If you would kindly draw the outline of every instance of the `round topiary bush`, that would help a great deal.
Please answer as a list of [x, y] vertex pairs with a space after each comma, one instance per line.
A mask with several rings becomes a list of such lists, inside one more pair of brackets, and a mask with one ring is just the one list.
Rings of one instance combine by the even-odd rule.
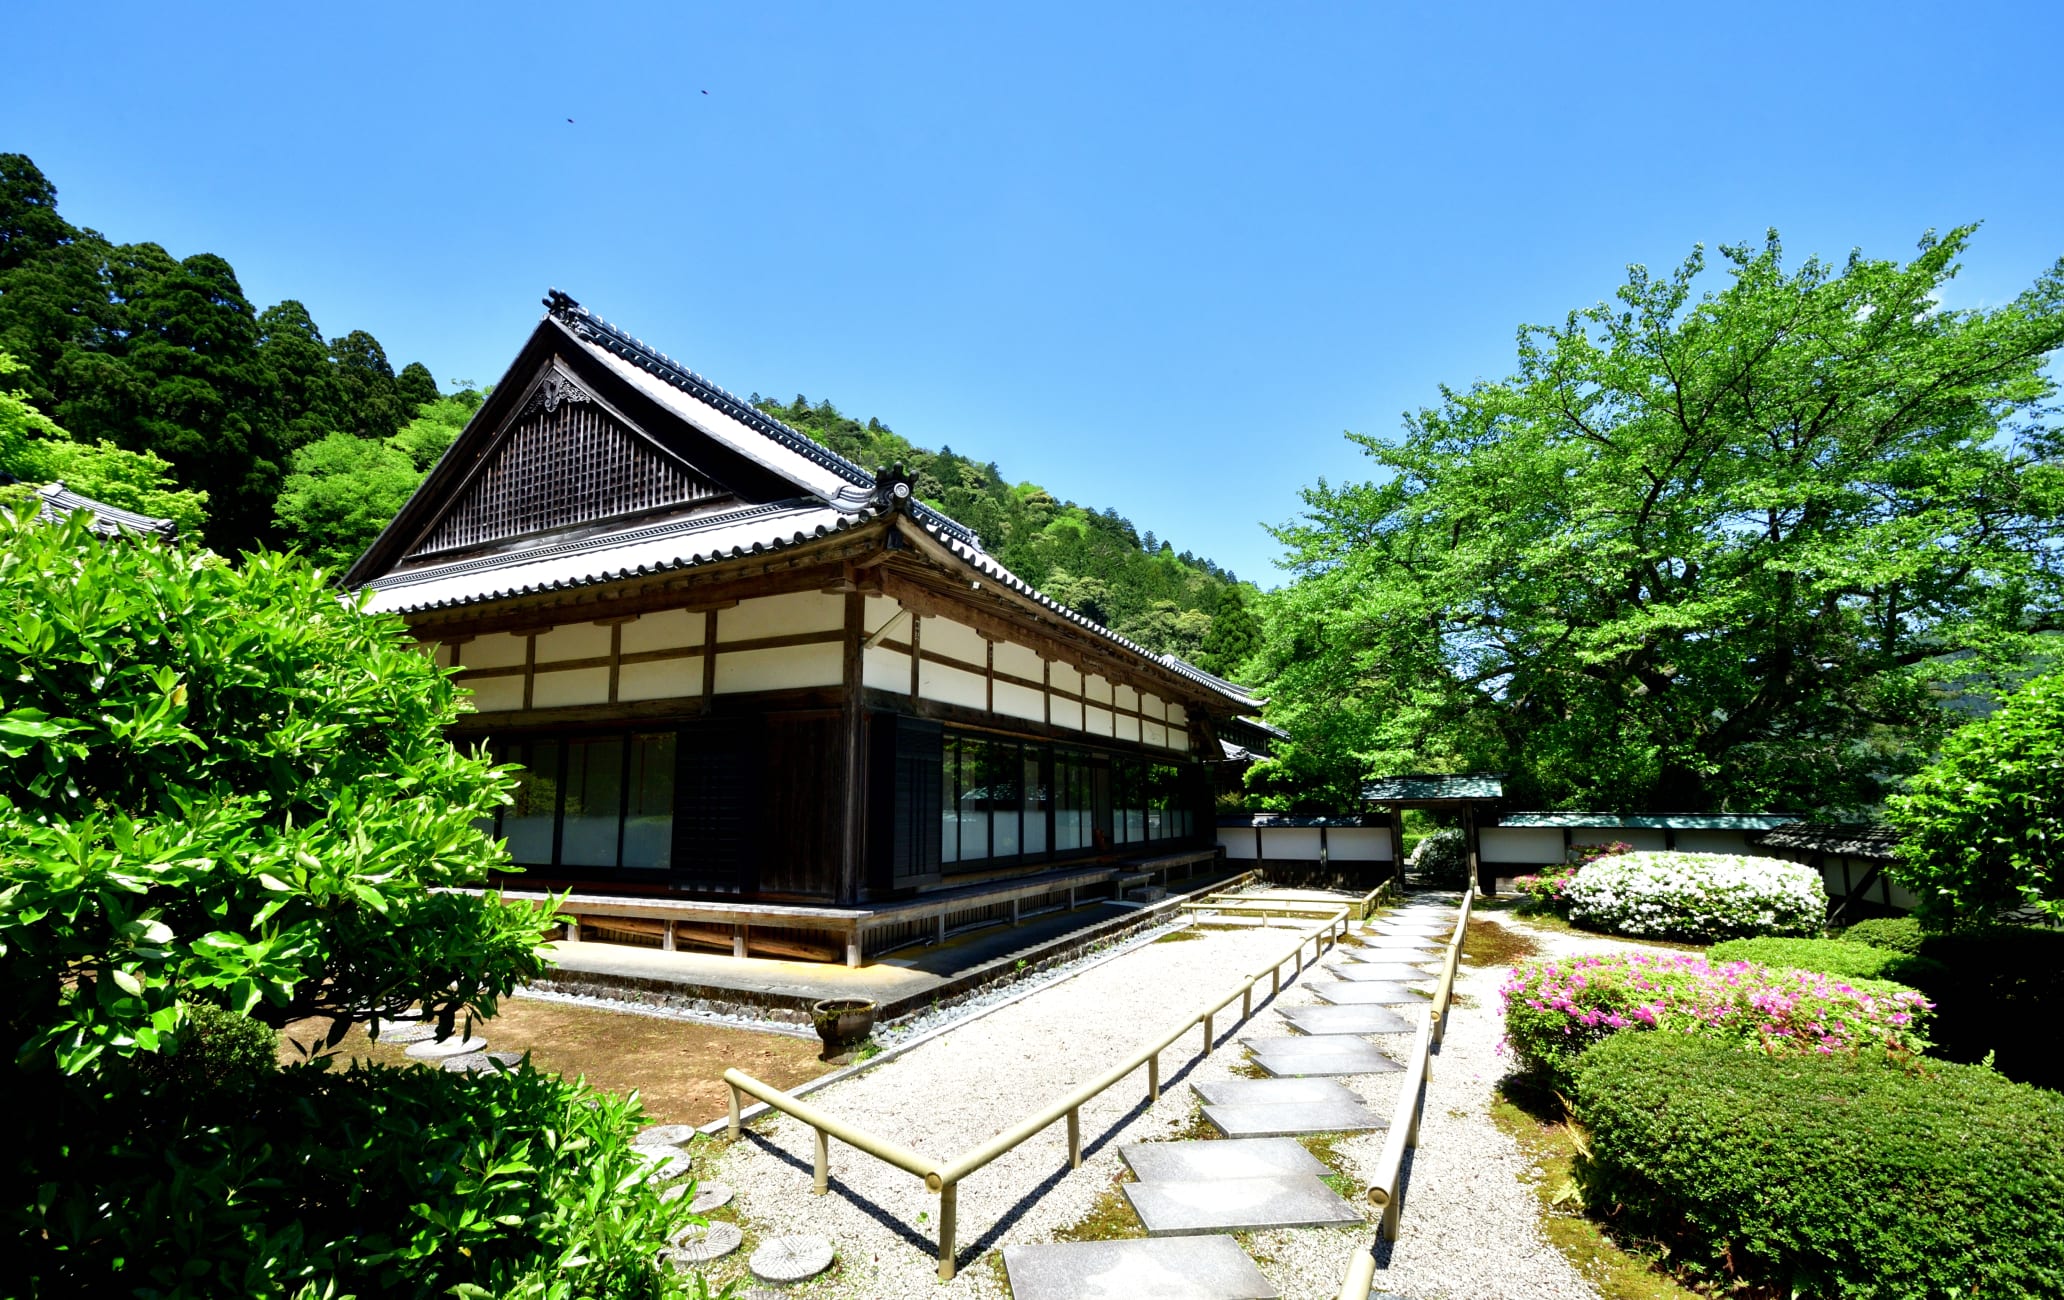
[[1843, 930], [1840, 937], [1847, 942], [1867, 945], [1914, 955], [1920, 953], [1926, 935], [1918, 919], [1910, 916], [1869, 919], [1857, 922]]
[[1841, 978], [1804, 970], [1776, 969], [1748, 962], [1716, 963], [1694, 954], [1619, 953], [1536, 960], [1516, 967], [1502, 991], [1507, 1045], [1525, 1067], [1559, 1090], [1571, 1088], [1579, 1056], [1621, 1031], [1661, 1030], [1673, 1037], [1694, 1036], [1750, 1044], [1775, 1054], [1918, 1053], [1928, 1045], [1922, 1030], [1932, 1007], [1918, 991], [1890, 981]]
[[1579, 926], [1627, 935], [1700, 941], [1768, 934], [1807, 935], [1817, 932], [1826, 914], [1827, 898], [1818, 872], [1807, 866], [1771, 858], [1667, 852], [1635, 852], [1600, 858], [1584, 866], [1564, 889], [1570, 921]]
[[1443, 888], [1460, 888], [1469, 884], [1466, 840], [1461, 830], [1454, 828], [1442, 828], [1429, 833], [1418, 842], [1407, 859], [1407, 865], [1423, 884]]
[[1678, 1268], [1729, 1293], [1906, 1300], [1955, 1295], [2031, 1300], [2064, 1294], [2064, 1096], [2013, 1082], [1985, 1068], [1928, 1061], [1906, 1069], [1852, 1056], [1775, 1056], [1723, 1043], [1626, 1034], [1591, 1051], [1576, 1069], [1576, 1118], [1588, 1131], [1589, 1153], [1576, 1172], [1586, 1205], [1609, 1213], [1616, 1236], [1661, 1242]]

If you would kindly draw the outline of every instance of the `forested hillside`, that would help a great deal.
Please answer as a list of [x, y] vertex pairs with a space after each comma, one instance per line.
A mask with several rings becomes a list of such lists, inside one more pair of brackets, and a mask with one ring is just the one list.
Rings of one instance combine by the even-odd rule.
[[[303, 303], [290, 299], [259, 311], [246, 297], [228, 260], [208, 252], [177, 258], [155, 243], [119, 244], [60, 215], [54, 185], [22, 154], [0, 154], [0, 360], [0, 397], [0, 469], [29, 482], [69, 476], [75, 487], [121, 505], [178, 514], [216, 549], [229, 554], [256, 546], [297, 547], [333, 570], [347, 566], [395, 513], [480, 404], [476, 391], [444, 395], [421, 362], [395, 370], [376, 337], [360, 329], [327, 340]], [[1050, 595], [1153, 649], [1177, 653], [1215, 671], [1233, 674], [1260, 642], [1251, 589], [1209, 560], [1140, 532], [1114, 509], [1092, 510], [1003, 478], [994, 463], [915, 447], [875, 419], [864, 424], [800, 397], [759, 405], [869, 469], [900, 462], [916, 474], [918, 495], [973, 528], [1000, 559]]]
[[840, 413], [829, 400], [812, 404], [800, 394], [787, 404], [755, 396], [754, 404], [869, 470], [900, 463], [914, 476], [916, 495], [979, 533], [989, 552], [1046, 594], [1150, 648], [1175, 653], [1212, 671], [1232, 673], [1259, 644], [1259, 624], [1250, 607], [1255, 590], [1209, 560], [1138, 529], [1114, 509], [1099, 511], [1058, 499], [1037, 484], [1008, 482], [995, 465], [957, 454], [949, 446], [933, 451], [916, 447], [875, 418], [864, 423]]

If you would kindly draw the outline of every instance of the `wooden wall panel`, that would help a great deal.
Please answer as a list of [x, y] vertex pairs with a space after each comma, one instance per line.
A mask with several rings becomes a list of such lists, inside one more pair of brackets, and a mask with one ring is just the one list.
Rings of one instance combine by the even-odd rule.
[[698, 892], [734, 894], [753, 890], [755, 833], [761, 822], [759, 799], [760, 765], [756, 742], [756, 719], [711, 719], [686, 724], [679, 730], [674, 883], [677, 887]]
[[831, 896], [836, 890], [844, 791], [844, 768], [841, 721], [837, 715], [774, 715], [766, 716], [761, 783], [763, 806], [761, 822], [762, 848], [758, 863], [759, 889], [771, 892]]

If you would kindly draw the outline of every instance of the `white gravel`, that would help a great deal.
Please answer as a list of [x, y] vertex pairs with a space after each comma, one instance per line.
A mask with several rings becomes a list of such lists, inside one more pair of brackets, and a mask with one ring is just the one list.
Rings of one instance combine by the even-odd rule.
[[[1163, 1055], [1163, 1099], [1148, 1108], [1143, 1071], [1083, 1109], [1084, 1167], [1067, 1169], [1065, 1126], [1058, 1124], [972, 1176], [959, 1189], [959, 1274], [949, 1286], [936, 1281], [936, 1198], [919, 1179], [834, 1142], [830, 1196], [811, 1194], [812, 1131], [785, 1116], [762, 1121], [747, 1140], [701, 1163], [698, 1176], [721, 1178], [737, 1190], [736, 1206], [752, 1240], [802, 1231], [827, 1235], [837, 1244], [839, 1263], [830, 1273], [792, 1289], [796, 1295], [870, 1297], [1005, 1296], [1001, 1246], [1041, 1242], [1083, 1217], [1122, 1173], [1118, 1144], [1173, 1137], [1197, 1116], [1192, 1083], [1234, 1077], [1247, 1058], [1236, 1040], [1291, 1035], [1277, 1009], [1318, 1003], [1302, 986], [1327, 973], [1309, 966], [1271, 1002], [1263, 984], [1252, 1019], [1238, 1022], [1236, 1003], [1219, 1022], [1214, 1053], [1200, 1061], [1196, 1030]], [[1201, 931], [1201, 939], [1141, 946], [911, 1049], [900, 1058], [815, 1092], [812, 1103], [873, 1133], [936, 1157], [950, 1158], [998, 1132], [1125, 1055], [1291, 941], [1288, 927]], [[1415, 1299], [1559, 1300], [1596, 1296], [1594, 1289], [1540, 1236], [1528, 1162], [1488, 1116], [1495, 1082], [1504, 1072], [1497, 992], [1506, 971], [1463, 966], [1444, 1044], [1435, 1060], [1418, 1150], [1410, 1155], [1400, 1241], [1378, 1247], [1377, 1291]], [[1239, 1239], [1286, 1300], [1333, 1300], [1350, 1253], [1375, 1239], [1369, 1228], [1243, 1233]], [[1364, 1180], [1383, 1144], [1379, 1133], [1338, 1139], [1332, 1146], [1342, 1173]], [[1396, 1107], [1398, 1074], [1339, 1079], [1385, 1116]], [[1632, 945], [1526, 929], [1549, 951], [1598, 950]], [[1395, 1053], [1410, 1043], [1398, 1035], [1375, 1040]]]

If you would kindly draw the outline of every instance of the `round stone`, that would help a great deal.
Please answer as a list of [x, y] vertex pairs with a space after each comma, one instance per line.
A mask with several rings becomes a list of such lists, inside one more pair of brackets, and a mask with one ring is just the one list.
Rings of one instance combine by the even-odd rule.
[[487, 1039], [478, 1035], [464, 1038], [456, 1037], [418, 1042], [406, 1048], [406, 1054], [413, 1058], [431, 1060], [464, 1054], [483, 1052], [487, 1045]]
[[771, 1239], [763, 1243], [750, 1259], [749, 1266], [752, 1273], [761, 1280], [779, 1283], [796, 1282], [815, 1276], [830, 1267], [834, 1256], [833, 1244], [826, 1238], [810, 1236], [785, 1236]]
[[661, 1155], [653, 1152], [641, 1151], [636, 1152], [649, 1163], [645, 1173], [645, 1180], [649, 1185], [658, 1186], [673, 1182], [687, 1175], [691, 1167], [691, 1161], [685, 1154], [670, 1150], [668, 1154]]
[[743, 1231], [733, 1223], [714, 1222], [701, 1225], [691, 1225], [680, 1230], [669, 1240], [677, 1260], [692, 1263], [710, 1262], [729, 1254], [739, 1248], [743, 1241]]
[[702, 1215], [728, 1204], [733, 1200], [735, 1193], [731, 1187], [721, 1182], [712, 1181], [699, 1184], [688, 1209], [692, 1214]]
[[683, 1124], [662, 1124], [646, 1127], [635, 1136], [634, 1143], [643, 1146], [678, 1146], [686, 1143], [698, 1134], [694, 1126]]
[[[377, 1041], [383, 1043], [406, 1045], [433, 1039], [436, 1033], [434, 1025], [419, 1021], [404, 1021], [382, 1020], [378, 1025]], [[369, 1022], [368, 1026], [369, 1034], [372, 1026]]]
[[443, 1058], [439, 1063], [444, 1070], [454, 1072], [477, 1072], [489, 1068], [489, 1059], [485, 1052], [470, 1052]]

